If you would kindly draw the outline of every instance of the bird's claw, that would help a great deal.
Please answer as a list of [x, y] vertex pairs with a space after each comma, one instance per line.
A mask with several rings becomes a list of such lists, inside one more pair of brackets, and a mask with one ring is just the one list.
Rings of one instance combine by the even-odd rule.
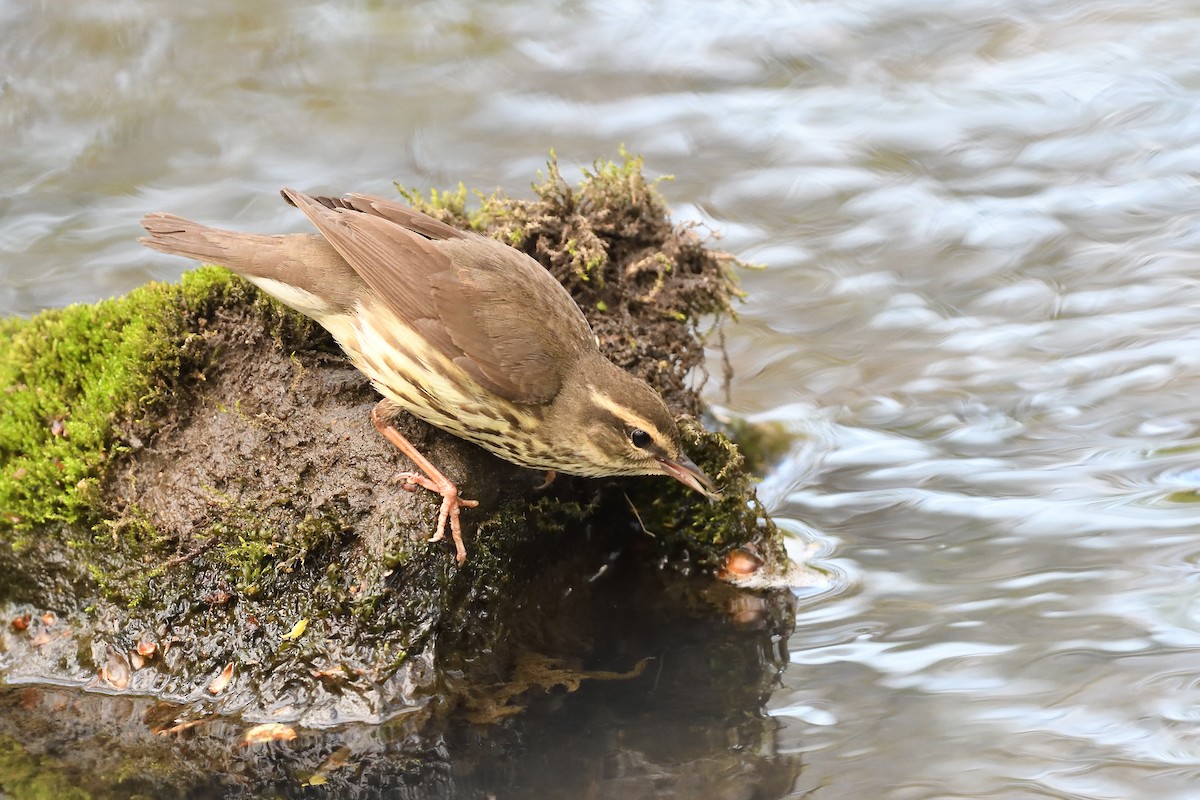
[[539, 492], [547, 490], [553, 484], [557, 477], [557, 472], [554, 470], [547, 470], [544, 477], [543, 481], [533, 489], [535, 492]]
[[466, 561], [467, 555], [462, 536], [460, 517], [460, 508], [478, 506], [478, 501], [462, 499], [458, 494], [457, 488], [452, 483], [440, 488], [432, 484], [425, 487], [442, 495], [437, 526], [435, 533], [428, 541], [437, 542], [445, 539], [445, 531], [448, 521], [456, 551], [456, 560], [460, 565]]
[[417, 478], [426, 477], [419, 473], [407, 472], [401, 472], [391, 478], [391, 483], [396, 484], [400, 484], [402, 488], [408, 491], [414, 491], [422, 485]]
[[460, 509], [478, 507], [478, 501], [461, 498], [455, 485], [447, 479], [444, 483], [436, 481], [421, 473], [403, 472], [392, 478], [393, 482], [400, 483], [406, 490], [415, 491], [419, 486], [439, 494], [442, 498], [435, 534], [427, 541], [432, 542], [442, 541], [445, 537], [446, 528], [448, 523], [456, 549], [456, 557], [459, 564], [464, 563], [466, 559], [466, 551], [461, 532]]

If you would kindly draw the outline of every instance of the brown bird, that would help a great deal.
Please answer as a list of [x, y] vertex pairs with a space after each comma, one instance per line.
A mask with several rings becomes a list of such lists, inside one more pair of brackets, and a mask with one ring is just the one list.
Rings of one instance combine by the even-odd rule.
[[466, 560], [459, 511], [478, 502], [460, 498], [456, 487], [389, 423], [398, 408], [523, 467], [582, 476], [666, 474], [708, 497], [716, 497], [711, 480], [683, 453], [679, 431], [661, 398], [648, 384], [621, 369], [601, 354], [587, 320], [566, 290], [536, 261], [512, 247], [475, 233], [458, 230], [399, 203], [362, 194], [316, 199], [286, 188], [282, 196], [306, 215], [321, 234], [261, 235], [220, 230], [165, 213], [147, 214], [141, 223], [150, 235], [138, 241], [156, 250], [223, 265], [328, 329], [356, 366], [385, 398], [372, 410], [373, 425], [421, 469], [401, 476], [409, 486], [421, 485], [443, 497], [433, 542], [443, 538], [448, 521], [460, 564]]

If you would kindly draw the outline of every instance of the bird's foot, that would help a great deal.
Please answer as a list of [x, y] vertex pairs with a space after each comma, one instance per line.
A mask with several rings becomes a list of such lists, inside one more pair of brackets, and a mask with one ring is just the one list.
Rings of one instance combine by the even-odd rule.
[[534, 488], [534, 491], [539, 492], [547, 490], [554, 482], [556, 480], [557, 474], [555, 470], [547, 470], [545, 474], [543, 482]]
[[442, 499], [436, 531], [428, 541], [433, 543], [445, 539], [445, 531], [448, 521], [456, 550], [456, 559], [459, 564], [465, 563], [467, 555], [462, 536], [460, 517], [460, 509], [466, 507], [478, 507], [478, 501], [461, 498], [455, 485], [439, 473], [440, 481], [420, 473], [407, 472], [396, 475], [393, 482], [401, 482], [405, 489], [414, 490], [418, 486], [440, 494]]
[[381, 403], [372, 410], [372, 420], [376, 428], [420, 468], [422, 472], [404, 472], [393, 479], [412, 491], [417, 485], [439, 494], [442, 498], [436, 530], [429, 542], [437, 542], [445, 538], [445, 530], [448, 522], [456, 549], [456, 560], [460, 565], [466, 561], [467, 554], [462, 535], [459, 509], [466, 507], [476, 507], [479, 501], [460, 499], [456, 486], [393, 427], [387, 421], [380, 409]]

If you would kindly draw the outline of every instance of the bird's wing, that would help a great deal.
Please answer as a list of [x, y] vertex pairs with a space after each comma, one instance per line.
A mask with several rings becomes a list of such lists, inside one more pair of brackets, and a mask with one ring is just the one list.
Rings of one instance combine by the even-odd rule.
[[317, 197], [311, 198], [332, 209], [341, 208], [379, 217], [386, 219], [429, 239], [440, 240], [469, 237], [474, 234], [460, 230], [396, 201], [359, 193], [350, 193], [342, 197]]
[[567, 291], [537, 262], [514, 249], [492, 239], [454, 229], [409, 208], [377, 198], [356, 194], [331, 204], [285, 188], [284, 196], [301, 210], [387, 307], [485, 388], [515, 403], [545, 404], [557, 395], [565, 372], [580, 353], [596, 347], [589, 325]]

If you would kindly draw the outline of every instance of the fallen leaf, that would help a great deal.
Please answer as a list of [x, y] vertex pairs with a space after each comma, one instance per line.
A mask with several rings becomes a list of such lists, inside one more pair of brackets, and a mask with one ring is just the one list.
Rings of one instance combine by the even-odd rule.
[[130, 667], [122, 654], [115, 651], [109, 651], [104, 665], [100, 670], [100, 678], [117, 690], [124, 690], [128, 688], [130, 677]]
[[232, 679], [234, 672], [234, 662], [229, 662], [222, 671], [209, 685], [206, 689], [212, 694], [217, 695], [226, 688]]
[[308, 623], [307, 618], [301, 618], [288, 633], [283, 635], [283, 640], [294, 640], [299, 638], [306, 630]]
[[347, 746], [342, 746], [333, 752], [304, 783], [304, 785], [317, 786], [327, 783], [329, 773], [346, 765], [353, 751]]

